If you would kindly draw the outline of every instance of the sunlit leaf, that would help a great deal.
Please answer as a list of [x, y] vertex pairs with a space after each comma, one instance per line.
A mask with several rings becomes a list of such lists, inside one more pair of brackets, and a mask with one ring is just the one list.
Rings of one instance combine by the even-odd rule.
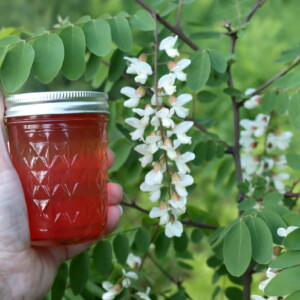
[[275, 259], [270, 265], [271, 268], [279, 269], [286, 268], [297, 265], [300, 265], [300, 251], [287, 251], [283, 253], [282, 253], [278, 256]]
[[84, 26], [83, 29], [85, 36], [88, 49], [93, 53], [98, 56], [105, 56], [110, 53], [110, 52], [112, 48], [112, 42], [110, 26], [109, 25], [105, 20], [101, 19], [95, 19], [97, 20], [92, 20], [87, 22]]
[[211, 63], [211, 67], [216, 71], [220, 73], [224, 73], [226, 71], [227, 67], [227, 63], [226, 58], [220, 51], [216, 50], [209, 50], [208, 52], [210, 57]]
[[228, 272], [234, 276], [241, 276], [247, 269], [250, 263], [251, 259], [252, 248], [251, 243], [251, 237], [248, 228], [244, 222], [241, 220], [233, 225], [229, 232], [226, 235], [224, 241], [223, 253], [224, 257], [224, 262]]
[[54, 79], [61, 69], [64, 58], [64, 46], [62, 41], [58, 35], [51, 33], [47, 33], [35, 39], [33, 46], [35, 53], [35, 58], [33, 64], [33, 71], [38, 80], [45, 84], [50, 82]]
[[63, 42], [65, 51], [65, 55], [62, 68], [62, 71], [65, 77], [70, 80], [76, 80], [80, 78], [84, 71], [85, 67], [85, 52], [86, 46], [84, 33], [83, 33], [82, 29], [76, 26], [70, 26], [63, 30], [60, 34], [60, 36]]
[[30, 73], [35, 54], [33, 48], [30, 44], [24, 43], [20, 43], [15, 46], [7, 53], [2, 66], [1, 71], [1, 78], [4, 88], [8, 91], [13, 92], [21, 88], [28, 78]]
[[155, 29], [155, 23], [153, 18], [150, 13], [144, 10], [139, 10], [138, 12], [133, 15], [130, 19], [130, 24], [140, 30], [145, 31], [150, 31]]

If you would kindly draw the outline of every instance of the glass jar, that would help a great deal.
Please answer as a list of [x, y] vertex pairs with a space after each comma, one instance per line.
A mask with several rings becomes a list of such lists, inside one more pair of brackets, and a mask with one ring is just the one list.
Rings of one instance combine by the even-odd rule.
[[31, 241], [31, 245], [42, 246], [81, 243], [98, 239], [103, 234], [106, 227], [107, 211], [107, 158], [106, 154], [107, 140], [106, 130], [108, 107], [106, 94], [97, 92], [89, 92], [73, 91], [71, 92], [49, 92], [12, 95], [6, 98], [6, 124], [8, 129], [9, 143], [9, 149], [12, 161], [20, 177], [27, 204]]

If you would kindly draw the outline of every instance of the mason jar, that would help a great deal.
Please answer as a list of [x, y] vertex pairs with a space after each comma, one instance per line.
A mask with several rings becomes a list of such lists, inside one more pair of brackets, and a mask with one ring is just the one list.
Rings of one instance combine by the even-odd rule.
[[6, 109], [5, 118], [8, 131], [10, 156], [21, 180], [26, 200], [32, 245], [41, 246], [82, 243], [98, 239], [105, 231], [107, 219], [107, 133], [106, 129], [108, 108], [107, 95], [99, 92], [83, 91], [60, 91], [58, 92], [46, 92], [19, 94], [8, 96], [5, 100]]

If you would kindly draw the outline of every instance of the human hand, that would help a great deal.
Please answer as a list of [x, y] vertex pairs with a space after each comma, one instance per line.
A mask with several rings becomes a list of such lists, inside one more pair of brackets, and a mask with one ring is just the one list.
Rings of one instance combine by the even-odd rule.
[[[87, 249], [91, 243], [87, 244], [66, 246], [34, 247], [30, 247], [30, 237], [26, 205], [22, 187], [17, 173], [13, 166], [8, 153], [5, 135], [4, 122], [3, 120], [4, 112], [3, 98], [0, 93], [0, 300], [34, 300], [42, 298], [51, 287], [56, 274], [57, 270], [61, 263]], [[106, 235], [114, 230], [117, 225], [121, 212], [118, 206], [122, 198], [122, 188], [118, 184], [112, 183], [108, 183], [108, 222], [106, 230]], [[108, 151], [108, 164], [111, 168], [114, 158], [112, 151]]]

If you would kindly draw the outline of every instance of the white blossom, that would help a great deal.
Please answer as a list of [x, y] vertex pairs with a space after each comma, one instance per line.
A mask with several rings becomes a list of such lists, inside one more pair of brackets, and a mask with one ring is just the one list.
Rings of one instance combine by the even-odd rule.
[[149, 298], [150, 289], [151, 291], [150, 287], [147, 287], [145, 294], [144, 292], [137, 292], [135, 295], [139, 296], [141, 299], [146, 300], [151, 300], [150, 296]]
[[145, 182], [144, 182], [140, 185], [140, 189], [144, 192], [149, 192], [150, 194], [150, 200], [151, 202], [155, 202], [159, 200], [161, 195], [161, 190], [162, 184], [158, 184], [152, 185], [154, 184], [149, 185]]
[[289, 131], [285, 131], [287, 132], [272, 134], [274, 133], [269, 133], [267, 137], [267, 151], [269, 152], [277, 148], [281, 150], [285, 150], [288, 148], [291, 141], [292, 136], [293, 138], [293, 133]]
[[176, 165], [179, 172], [184, 173], [188, 173], [190, 172], [190, 168], [188, 167], [186, 163], [195, 159], [195, 154], [191, 152], [185, 152], [185, 153], [181, 155], [182, 154], [177, 154], [177, 156], [175, 160]]
[[154, 168], [146, 174], [145, 179], [145, 183], [150, 186], [151, 185], [160, 185], [162, 182], [163, 177], [163, 173], [161, 168], [159, 164], [160, 163], [154, 163]]
[[154, 126], [154, 130], [157, 130], [161, 125], [166, 128], [174, 128], [175, 124], [173, 120], [172, 121], [172, 117], [174, 113], [174, 111], [164, 107], [162, 108], [156, 112], [155, 116], [151, 119], [151, 125]]
[[257, 144], [257, 143], [253, 137], [251, 135], [247, 134], [249, 132], [243, 131], [242, 130], [239, 142], [245, 152], [251, 152], [256, 148]]
[[258, 159], [259, 158], [254, 157], [247, 153], [243, 153], [242, 155], [241, 153], [241, 166], [243, 170], [244, 170], [246, 174], [250, 175], [255, 174], [258, 168], [260, 163]]
[[[262, 101], [262, 97], [259, 95], [253, 95], [252, 97], [244, 102], [244, 107], [248, 109], [252, 109], [260, 105], [261, 101]], [[256, 90], [252, 88], [250, 88], [246, 90], [245, 93], [246, 96], [250, 95]]]
[[163, 145], [160, 146], [160, 149], [162, 149], [166, 151], [167, 155], [170, 160], [174, 160], [178, 157], [177, 156], [176, 148], [179, 146], [178, 143], [173, 144], [172, 140], [168, 138], [166, 138]]
[[187, 77], [186, 73], [183, 72], [184, 69], [190, 65], [191, 61], [190, 59], [181, 59], [181, 60], [175, 63], [173, 62], [169, 63], [168, 66], [170, 71], [175, 74], [176, 78], [181, 81], [186, 81], [186, 77]]
[[149, 123], [149, 118], [147, 115], [145, 118], [139, 119], [133, 117], [125, 119], [125, 122], [129, 125], [135, 128], [136, 130], [130, 133], [132, 140], [138, 140], [143, 138], [144, 132]]
[[180, 237], [181, 236], [183, 231], [183, 227], [182, 223], [175, 218], [173, 219], [175, 220], [171, 220], [166, 224], [165, 228], [165, 232], [166, 236], [170, 238], [174, 236]]
[[181, 197], [178, 199], [170, 199], [168, 202], [168, 203], [170, 206], [171, 211], [173, 215], [177, 217], [185, 213], [186, 209], [186, 204], [187, 200], [186, 197]]
[[141, 144], [137, 145], [134, 149], [139, 153], [143, 155], [143, 157], [139, 159], [141, 162], [142, 167], [144, 167], [151, 162], [152, 162], [153, 158], [153, 154], [159, 149], [159, 145], [158, 145], [161, 140], [161, 136], [151, 135], [149, 136], [147, 136], [145, 140], [145, 144]]
[[129, 266], [134, 269], [138, 269], [140, 266], [142, 262], [141, 258], [140, 257], [133, 254], [134, 253], [129, 253], [128, 257], [127, 258], [126, 262], [128, 265]]
[[168, 205], [166, 203], [162, 202], [160, 203], [160, 207], [153, 207], [150, 212], [149, 215], [150, 218], [160, 218], [160, 220], [159, 224], [162, 225], [167, 224], [169, 221], [170, 217], [169, 213], [170, 209]]
[[159, 79], [158, 84], [158, 88], [163, 88], [168, 95], [172, 95], [176, 90], [176, 86], [174, 85], [176, 77], [175, 74], [171, 73], [169, 74], [164, 75]]
[[178, 37], [177, 35], [173, 37], [171, 36], [166, 38], [162, 40], [159, 46], [159, 50], [165, 50], [168, 56], [173, 58], [180, 55], [177, 49], [175, 48], [174, 47], [177, 41]]
[[130, 287], [131, 283], [131, 279], [138, 280], [138, 276], [135, 272], [131, 271], [127, 272], [123, 269], [122, 268], [122, 272], [125, 278], [122, 281], [122, 286], [126, 288]]
[[171, 96], [169, 97], [169, 101], [172, 108], [175, 111], [176, 115], [182, 118], [188, 117], [189, 109], [182, 106], [193, 100], [192, 99], [192, 95], [190, 94], [181, 94], [181, 95], [176, 98], [177, 97]]
[[267, 285], [276, 275], [275, 271], [274, 273], [273, 270], [270, 268], [268, 268], [266, 272], [267, 278], [267, 279], [263, 281], [259, 284], [259, 289], [263, 291], [264, 291], [264, 290]]
[[139, 102], [141, 97], [143, 97], [145, 93], [144, 89], [140, 87], [137, 89], [135, 89], [131, 87], [123, 87], [120, 92], [120, 93], [125, 95], [126, 96], [130, 98], [124, 102], [124, 106], [129, 108], [138, 106]]
[[285, 191], [285, 184], [282, 182], [290, 178], [290, 175], [287, 173], [280, 173], [278, 174], [272, 175], [272, 179], [275, 187], [279, 193], [284, 193]]
[[188, 194], [186, 190], [186, 187], [192, 185], [194, 181], [193, 177], [189, 175], [179, 172], [177, 173], [173, 173], [172, 178], [172, 183], [174, 186], [176, 191], [180, 197], [186, 197]]
[[117, 285], [114, 285], [108, 281], [104, 281], [103, 283], [102, 281], [102, 286], [105, 291], [106, 289], [106, 291], [102, 296], [102, 300], [111, 300], [115, 299], [116, 296], [120, 293], [121, 289], [122, 288]]
[[177, 137], [177, 142], [175, 139], [174, 144], [175, 142], [175, 141], [179, 144], [191, 144], [191, 137], [187, 136], [186, 133], [193, 125], [194, 123], [191, 121], [185, 121], [176, 125], [175, 127], [169, 134], [171, 137], [174, 133]]
[[254, 135], [255, 137], [259, 137], [263, 135], [267, 129], [270, 116], [262, 114], [258, 114], [255, 120], [252, 120], [244, 119], [240, 121], [240, 125], [247, 131], [249, 135]]
[[281, 170], [286, 168], [287, 163], [286, 156], [284, 155], [278, 155], [280, 156], [275, 156], [273, 159], [276, 167]]
[[140, 60], [136, 58], [124, 57], [124, 59], [130, 62], [130, 63], [126, 71], [126, 73], [130, 74], [134, 74], [138, 75], [133, 79], [138, 83], [145, 84], [149, 75], [152, 75], [152, 69], [150, 65], [147, 62], [143, 61]]
[[286, 228], [287, 229], [281, 227], [277, 229], [277, 232], [278, 236], [282, 237], [286, 237], [289, 234], [300, 227], [296, 226], [290, 226]]

